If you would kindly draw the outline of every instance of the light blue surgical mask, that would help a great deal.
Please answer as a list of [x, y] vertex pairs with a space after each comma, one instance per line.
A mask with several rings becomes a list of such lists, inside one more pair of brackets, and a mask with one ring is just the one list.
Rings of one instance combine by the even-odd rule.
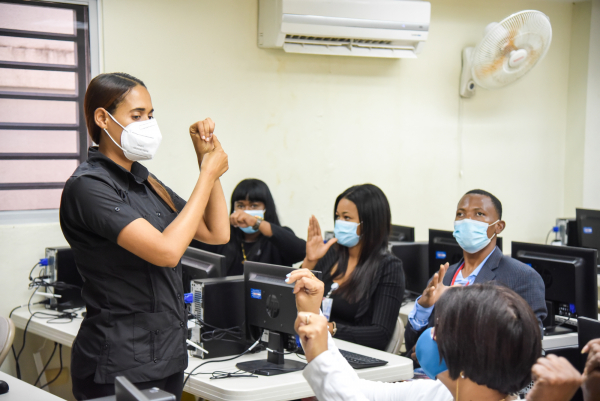
[[[257, 217], [264, 219], [265, 210], [245, 210], [244, 212], [252, 216]], [[255, 230], [250, 226], [246, 227], [239, 227], [244, 233], [251, 234], [258, 232], [258, 230]]]
[[429, 328], [422, 333], [417, 342], [415, 351], [417, 359], [423, 370], [429, 378], [435, 380], [437, 375], [448, 370], [444, 359], [441, 360], [437, 343], [434, 338], [434, 333], [433, 328]]
[[358, 244], [360, 237], [357, 233], [357, 229], [359, 225], [359, 223], [350, 222], [341, 220], [336, 220], [335, 223], [334, 234], [337, 239], [338, 244], [350, 248], [355, 246]]
[[488, 238], [487, 233], [488, 227], [492, 226], [499, 222], [499, 220], [489, 225], [487, 223], [470, 219], [462, 219], [454, 222], [454, 231], [453, 235], [463, 250], [471, 254], [478, 252], [487, 246], [491, 241], [495, 234], [490, 238]]

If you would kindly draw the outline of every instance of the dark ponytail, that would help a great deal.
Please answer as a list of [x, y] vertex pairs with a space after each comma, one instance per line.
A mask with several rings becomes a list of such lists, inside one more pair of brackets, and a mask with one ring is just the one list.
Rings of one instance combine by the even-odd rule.
[[[107, 73], [96, 76], [90, 83], [87, 89], [84, 100], [84, 107], [86, 123], [89, 135], [94, 143], [100, 144], [101, 138], [101, 128], [95, 123], [95, 111], [99, 108], [103, 108], [107, 111], [112, 114], [127, 95], [131, 89], [139, 85], [146, 88], [145, 84], [139, 79], [125, 73]], [[157, 194], [173, 211], [178, 212], [167, 190], [151, 175], [148, 175], [148, 181], [152, 188]]]

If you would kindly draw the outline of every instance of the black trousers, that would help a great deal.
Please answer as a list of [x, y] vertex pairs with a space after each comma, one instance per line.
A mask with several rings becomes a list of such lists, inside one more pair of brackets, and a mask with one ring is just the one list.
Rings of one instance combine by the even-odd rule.
[[[73, 395], [78, 401], [87, 400], [113, 395], [115, 394], [115, 389], [114, 384], [100, 384], [93, 382], [94, 374], [84, 379], [79, 379], [72, 376], [73, 390]], [[176, 400], [180, 401], [183, 389], [183, 382], [184, 372], [179, 372], [162, 379], [138, 383], [135, 383], [136, 387], [141, 390], [157, 387], [176, 396]]]

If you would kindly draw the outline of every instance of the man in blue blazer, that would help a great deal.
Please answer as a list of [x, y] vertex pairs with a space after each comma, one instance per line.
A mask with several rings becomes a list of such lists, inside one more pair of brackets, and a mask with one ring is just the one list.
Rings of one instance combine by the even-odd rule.
[[451, 266], [446, 263], [433, 277], [410, 313], [405, 331], [405, 344], [409, 354], [412, 355], [412, 350], [422, 332], [435, 325], [434, 305], [444, 291], [454, 285], [469, 285], [493, 281], [510, 288], [524, 298], [531, 307], [538, 319], [543, 336], [543, 321], [547, 315], [545, 300], [545, 286], [542, 278], [534, 269], [527, 265], [503, 254], [496, 246], [497, 237], [504, 229], [506, 224], [502, 219], [502, 204], [492, 193], [481, 190], [472, 190], [465, 194], [459, 202], [456, 214], [454, 236], [463, 250], [463, 260]]

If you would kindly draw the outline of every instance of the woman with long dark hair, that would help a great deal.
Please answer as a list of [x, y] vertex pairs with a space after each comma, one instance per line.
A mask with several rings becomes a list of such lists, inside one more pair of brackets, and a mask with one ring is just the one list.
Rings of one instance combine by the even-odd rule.
[[245, 179], [238, 184], [232, 193], [230, 217], [231, 230], [229, 243], [217, 246], [204, 244], [198, 241], [193, 241], [191, 246], [226, 256], [227, 275], [243, 275], [243, 265], [246, 260], [288, 266], [303, 260], [305, 256], [306, 242], [296, 236], [290, 228], [281, 226], [273, 197], [266, 183], [257, 179]]
[[331, 334], [337, 338], [374, 348], [383, 350], [388, 346], [398, 318], [405, 287], [402, 262], [387, 251], [391, 222], [391, 214], [388, 201], [384, 193], [378, 187], [371, 184], [350, 187], [337, 197], [334, 209], [335, 237], [324, 244], [319, 223], [313, 215], [309, 223], [306, 257], [303, 264], [305, 268], [322, 272], [325, 285], [325, 293], [332, 303], [329, 311], [325, 311], [329, 316], [328, 328]]
[[200, 169], [195, 187], [187, 203], [163, 184], [138, 161], [149, 160], [154, 156], [162, 137], [155, 119], [150, 94], [141, 80], [122, 72], [97, 75], [89, 84], [84, 101], [85, 115], [89, 134], [96, 146], [90, 147], [87, 160], [79, 166], [65, 184], [60, 207], [60, 222], [63, 233], [72, 248], [78, 269], [84, 280], [82, 295], [88, 310], [73, 345], [71, 368], [74, 395], [77, 400], [87, 400], [114, 394], [114, 380], [116, 376], [125, 376], [140, 388], [157, 387], [181, 397], [184, 371], [187, 366], [187, 314], [183, 299], [182, 269], [180, 259], [192, 239], [216, 244], [229, 242], [227, 207], [219, 179], [228, 169], [227, 157], [214, 133], [214, 122], [210, 119], [197, 122], [189, 128]]

